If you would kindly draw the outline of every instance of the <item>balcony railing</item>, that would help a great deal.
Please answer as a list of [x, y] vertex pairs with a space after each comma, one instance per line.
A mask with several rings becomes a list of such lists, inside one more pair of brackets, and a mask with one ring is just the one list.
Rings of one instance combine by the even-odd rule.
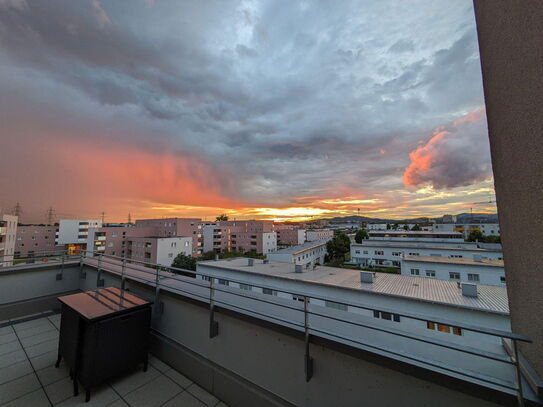
[[[507, 331], [482, 327], [456, 321], [405, 312], [401, 310], [369, 306], [307, 292], [289, 291], [282, 288], [189, 270], [167, 267], [151, 263], [93, 252], [82, 252], [78, 255], [69, 256], [62, 252], [45, 252], [31, 257], [15, 259], [16, 264], [9, 269], [25, 267], [24, 263], [58, 263], [62, 265], [68, 261], [79, 261], [81, 265], [87, 265], [97, 269], [97, 282], [104, 271], [119, 276], [121, 288], [125, 288], [127, 280], [143, 283], [155, 289], [155, 304], [160, 304], [160, 291], [168, 291], [209, 304], [210, 320], [210, 337], [218, 335], [217, 324], [214, 319], [214, 311], [217, 306], [294, 329], [304, 334], [306, 344], [305, 367], [307, 381], [312, 377], [312, 361], [309, 351], [310, 336], [320, 337], [352, 346], [467, 381], [517, 396], [520, 405], [524, 401], [517, 341], [530, 342], [527, 337]], [[354, 313], [334, 308], [339, 307], [351, 310], [392, 313], [402, 319], [425, 323], [429, 321], [438, 324], [451, 326], [487, 338], [496, 338], [495, 344], [479, 347], [439, 339], [369, 321]], [[333, 309], [315, 304], [320, 302], [335, 304]], [[289, 295], [290, 299], [280, 297], [278, 293]]]

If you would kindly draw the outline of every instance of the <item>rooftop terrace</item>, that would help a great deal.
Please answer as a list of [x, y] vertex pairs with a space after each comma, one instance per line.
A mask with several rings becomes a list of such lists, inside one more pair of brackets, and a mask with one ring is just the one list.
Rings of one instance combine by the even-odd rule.
[[0, 406], [29, 406], [33, 407], [90, 405], [115, 407], [126, 406], [156, 406], [227, 407], [220, 400], [156, 357], [151, 356], [147, 373], [141, 369], [102, 386], [93, 392], [90, 402], [85, 403], [85, 392], [81, 391], [78, 397], [73, 397], [73, 387], [68, 368], [62, 362], [59, 368], [54, 367], [57, 356], [60, 322], [60, 315], [50, 311], [23, 317], [0, 323]]
[[476, 260], [472, 258], [454, 258], [431, 256], [404, 256], [403, 260], [408, 261], [427, 262], [431, 263], [452, 264], [464, 265], [477, 266], [498, 267], [503, 268], [504, 264], [503, 260], [494, 260], [486, 259]]

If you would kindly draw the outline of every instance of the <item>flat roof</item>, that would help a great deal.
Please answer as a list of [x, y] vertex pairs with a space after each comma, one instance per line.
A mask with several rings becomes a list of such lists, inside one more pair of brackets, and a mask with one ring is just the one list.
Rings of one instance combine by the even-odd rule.
[[230, 271], [256, 275], [263, 275], [285, 280], [298, 281], [326, 286], [337, 287], [372, 294], [403, 298], [413, 300], [440, 304], [493, 313], [508, 314], [509, 312], [506, 288], [502, 286], [478, 285], [478, 297], [464, 297], [456, 282], [452, 281], [376, 272], [373, 283], [361, 283], [359, 270], [320, 266], [313, 269], [306, 269], [301, 273], [294, 273], [294, 264], [277, 262], [270, 262], [265, 264], [260, 260], [254, 260], [254, 266], [248, 266], [247, 258], [234, 258], [216, 261], [203, 261], [198, 264]]
[[[361, 243], [352, 243], [351, 246], [371, 248], [379, 247], [386, 248], [401, 248], [412, 249], [457, 250], [462, 250], [478, 252], [502, 252], [501, 247], [464, 247], [439, 246], [439, 243], [431, 242], [403, 242], [393, 241], [371, 240], [366, 240]], [[421, 243], [436, 244], [435, 246], [420, 246]], [[475, 242], [464, 242], [467, 244], [475, 245]], [[462, 242], [455, 242], [451, 244], [462, 244]]]
[[319, 247], [326, 244], [328, 240], [324, 239], [313, 241], [302, 243], [304, 244], [289, 247], [272, 252], [267, 254], [296, 254], [314, 248]]
[[407, 255], [409, 256], [404, 256], [403, 261], [428, 262], [432, 263], [451, 264], [472, 265], [477, 266], [504, 267], [504, 264], [503, 260], [496, 260], [482, 259], [481, 261], [477, 261], [472, 258], [451, 258], [428, 256], [411, 256]]
[[438, 232], [430, 231], [407, 231], [387, 230], [369, 230], [367, 234], [381, 234], [386, 233], [384, 234], [399, 235], [452, 235], [456, 235], [460, 237], [463, 236], [460, 232], [450, 231], [452, 232], [446, 232], [436, 231]]

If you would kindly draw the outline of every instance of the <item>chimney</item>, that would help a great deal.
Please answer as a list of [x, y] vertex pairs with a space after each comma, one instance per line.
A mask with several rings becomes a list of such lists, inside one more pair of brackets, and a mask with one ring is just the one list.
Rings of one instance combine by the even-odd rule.
[[303, 271], [303, 265], [299, 264], [295, 264], [295, 273], [302, 273]]
[[254, 264], [254, 259], [250, 258], [248, 260], [248, 266], [253, 266]]
[[373, 283], [374, 277], [374, 276], [373, 272], [360, 271], [360, 279], [361, 283]]
[[477, 285], [475, 284], [467, 283], [463, 283], [461, 284], [462, 294], [463, 296], [472, 297], [476, 297], [478, 296], [477, 289]]
[[473, 255], [473, 257], [474, 261], [478, 262], [482, 262], [482, 256], [477, 254]]

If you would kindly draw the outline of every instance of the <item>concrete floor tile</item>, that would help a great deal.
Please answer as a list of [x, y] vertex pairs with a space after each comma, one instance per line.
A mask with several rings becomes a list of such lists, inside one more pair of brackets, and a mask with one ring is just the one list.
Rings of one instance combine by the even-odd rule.
[[0, 345], [3, 344], [19, 340], [17, 338], [17, 337], [14, 332], [10, 332], [2, 335], [0, 335]]
[[0, 356], [11, 353], [18, 350], [22, 350], [22, 348], [18, 340], [16, 340], [0, 345]]
[[3, 355], [0, 356], [0, 369], [2, 369], [11, 365], [22, 361], [27, 360], [27, 359], [26, 355], [22, 349]]
[[17, 335], [21, 339], [41, 334], [45, 332], [52, 331], [56, 331], [56, 330], [55, 326], [48, 321], [47, 320], [47, 324], [45, 325], [34, 327], [22, 330], [16, 330]]
[[55, 405], [55, 406], [66, 407], [73, 407], [77, 406], [84, 407], [97, 407], [108, 406], [120, 399], [118, 395], [109, 385], [106, 384], [94, 390], [91, 390], [91, 398], [89, 402], [85, 402], [85, 391], [80, 388], [80, 394], [76, 397], [71, 397]]
[[20, 332], [31, 328], [46, 327], [52, 326], [51, 322], [46, 318], [38, 318], [40, 319], [36, 319], [24, 322], [19, 323], [15, 323], [12, 325], [16, 332]]
[[58, 341], [59, 336], [59, 332], [55, 330], [50, 330], [52, 331], [47, 331], [33, 336], [22, 338], [20, 340], [22, 344], [25, 348], [32, 346], [51, 340], [55, 339]]
[[118, 399], [112, 403], [107, 405], [107, 407], [129, 407], [129, 405], [121, 399]]
[[[73, 397], [73, 381], [68, 377], [46, 386], [45, 385], [45, 390], [49, 398], [54, 405], [68, 399], [68, 398]], [[79, 386], [79, 391], [82, 392], [81, 386]]]
[[43, 389], [41, 388], [16, 399], [9, 402], [1, 407], [49, 407], [50, 403]]
[[175, 397], [164, 404], [163, 407], [206, 407], [206, 405], [192, 395], [186, 391], [185, 391]]
[[52, 339], [35, 345], [26, 347], [25, 350], [29, 358], [31, 359], [37, 356], [42, 355], [49, 352], [58, 350], [58, 339]]
[[167, 376], [170, 378], [184, 389], [185, 389], [190, 386], [193, 382], [185, 376], [173, 369], [170, 369], [163, 374]]
[[150, 355], [149, 358], [149, 363], [155, 368], [159, 371], [163, 373], [168, 370], [172, 368], [171, 367], [157, 358], [152, 355]]
[[151, 366], [149, 366], [147, 372], [143, 372], [141, 368], [128, 375], [111, 382], [110, 384], [113, 388], [116, 391], [122, 396], [123, 396], [143, 385], [153, 380], [159, 376], [160, 372]]
[[29, 374], [33, 372], [32, 366], [28, 360], [23, 360], [23, 361], [16, 363], [4, 368], [0, 369], [0, 385], [7, 382]]
[[62, 364], [57, 368], [53, 365], [47, 367], [43, 369], [37, 371], [37, 374], [42, 384], [42, 385], [46, 386], [53, 383], [58, 381], [64, 379], [69, 376], [69, 369], [66, 364]]
[[0, 385], [0, 404], [6, 403], [13, 400], [23, 396], [36, 390], [41, 388], [40, 384], [35, 374], [33, 373], [27, 375]]
[[196, 384], [193, 384], [186, 389], [186, 390], [205, 404], [211, 407], [216, 405], [219, 401], [217, 398], [201, 387]]
[[0, 330], [0, 335], [6, 335], [4, 334], [14, 333], [14, 331], [11, 325], [9, 326], [1, 327]]
[[58, 351], [54, 350], [38, 356], [31, 358], [30, 361], [32, 365], [36, 371], [39, 370], [43, 369], [51, 365], [54, 365], [57, 359]]
[[161, 375], [161, 376], [128, 394], [124, 398], [129, 405], [133, 407], [158, 407], [174, 397], [183, 390], [182, 388], [165, 376]]

